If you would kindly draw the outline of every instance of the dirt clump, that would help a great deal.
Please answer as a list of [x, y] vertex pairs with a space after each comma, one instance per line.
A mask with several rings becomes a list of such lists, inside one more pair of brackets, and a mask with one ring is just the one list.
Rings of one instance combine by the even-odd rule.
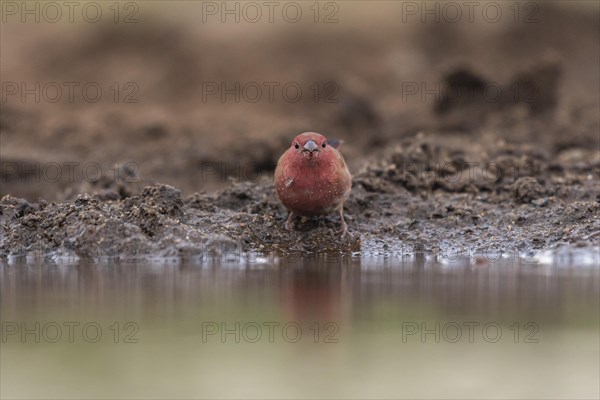
[[[126, 258], [144, 257], [148, 255], [198, 257], [205, 255], [208, 250], [222, 252], [223, 248], [236, 249], [243, 253], [282, 254], [321, 252], [400, 252], [417, 249], [439, 253], [454, 248], [493, 252], [522, 251], [570, 244], [595, 243], [600, 215], [598, 176], [577, 172], [593, 170], [593, 166], [565, 165], [557, 172], [549, 160], [527, 148], [505, 146], [503, 150], [492, 152], [478, 164], [487, 165], [492, 159], [497, 162], [496, 169], [534, 161], [536, 168], [522, 169], [526, 176], [503, 174], [487, 175], [466, 162], [468, 154], [438, 143], [438, 137], [420, 134], [377, 157], [354, 175], [353, 191], [344, 208], [351, 234], [345, 241], [339, 238], [339, 221], [336, 216], [298, 219], [291, 233], [282, 228], [288, 214], [276, 198], [272, 182], [235, 182], [225, 189], [212, 193], [197, 193], [184, 199], [180, 191], [168, 185], [149, 185], [136, 194], [116, 199], [84, 194], [63, 203], [31, 202], [6, 195], [0, 202], [3, 226], [0, 250], [2, 255], [24, 255], [33, 250], [45, 252], [72, 252], [80, 257], [111, 256]], [[551, 170], [553, 179], [546, 178]]]

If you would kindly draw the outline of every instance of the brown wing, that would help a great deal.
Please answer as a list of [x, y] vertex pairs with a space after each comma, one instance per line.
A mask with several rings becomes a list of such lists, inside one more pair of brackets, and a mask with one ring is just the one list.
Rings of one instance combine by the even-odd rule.
[[344, 142], [343, 140], [337, 139], [332, 139], [327, 141], [327, 143], [332, 147], [336, 149], [339, 149]]

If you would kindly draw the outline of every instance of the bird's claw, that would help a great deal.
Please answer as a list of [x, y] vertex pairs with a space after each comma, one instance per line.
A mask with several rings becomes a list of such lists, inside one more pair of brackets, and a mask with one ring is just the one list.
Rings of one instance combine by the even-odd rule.
[[344, 220], [343, 222], [342, 220], [342, 225], [341, 234], [340, 238], [343, 239], [347, 236], [348, 232], [348, 227]]
[[296, 215], [296, 214], [292, 212], [292, 213], [289, 214], [288, 218], [285, 223], [284, 226], [287, 231], [292, 231], [293, 229], [293, 221]]

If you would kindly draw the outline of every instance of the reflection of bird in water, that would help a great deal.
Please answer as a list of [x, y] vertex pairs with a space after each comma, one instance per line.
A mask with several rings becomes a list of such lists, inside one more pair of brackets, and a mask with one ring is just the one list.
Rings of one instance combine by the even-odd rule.
[[341, 299], [342, 277], [340, 265], [317, 263], [313, 260], [304, 260], [296, 265], [291, 265], [284, 277], [285, 282], [282, 286], [282, 291], [285, 319], [299, 323], [326, 322], [338, 322], [343, 317]]

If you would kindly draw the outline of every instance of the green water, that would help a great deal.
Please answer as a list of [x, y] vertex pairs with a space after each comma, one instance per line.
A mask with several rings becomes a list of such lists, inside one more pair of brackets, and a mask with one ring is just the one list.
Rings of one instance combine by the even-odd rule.
[[0, 262], [2, 339], [0, 357], [1, 398], [508, 398], [595, 398], [599, 397], [599, 279], [598, 254], [593, 250], [541, 254], [534, 261], [510, 257], [494, 261], [470, 258], [449, 262], [425, 255], [399, 257], [346, 255], [342, 257], [317, 256], [308, 258], [233, 260], [157, 260], [141, 263], [95, 263], [66, 260], [7, 260]]

